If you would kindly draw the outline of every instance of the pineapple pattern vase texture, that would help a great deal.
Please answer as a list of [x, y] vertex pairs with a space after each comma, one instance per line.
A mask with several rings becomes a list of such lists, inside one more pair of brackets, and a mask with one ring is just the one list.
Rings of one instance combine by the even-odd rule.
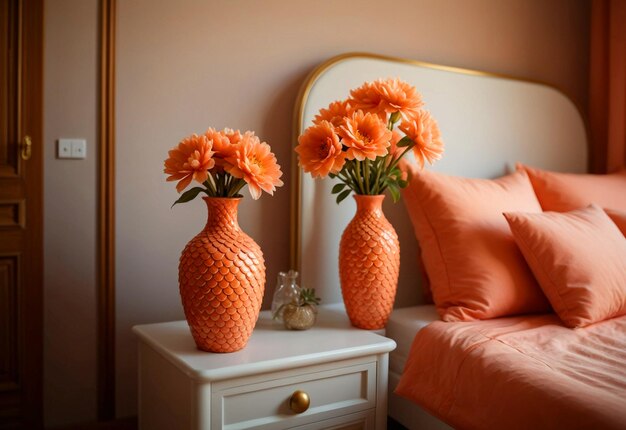
[[400, 251], [398, 237], [393, 227], [384, 216], [382, 209], [383, 195], [354, 195], [357, 205], [356, 214], [346, 228], [341, 238], [339, 252], [339, 270], [342, 295], [349, 318], [354, 326], [364, 329], [380, 329], [385, 326], [393, 307], [398, 281], [400, 261]]
[[237, 219], [237, 209], [240, 199], [234, 198], [204, 197], [208, 210], [208, 219], [205, 228], [187, 244], [181, 255], [179, 267], [179, 283], [182, 302], [186, 318], [197, 346], [201, 350], [212, 352], [234, 352], [245, 347], [259, 316], [265, 285], [265, 265], [261, 249], [251, 238], [240, 229]]

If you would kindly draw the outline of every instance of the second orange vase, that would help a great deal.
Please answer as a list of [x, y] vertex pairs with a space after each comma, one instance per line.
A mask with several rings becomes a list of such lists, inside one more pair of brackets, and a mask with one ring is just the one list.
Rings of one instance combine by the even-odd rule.
[[263, 256], [260, 248], [251, 238], [240, 229], [237, 219], [237, 209], [240, 199], [205, 197], [208, 209], [208, 219], [205, 228], [187, 244], [181, 255], [179, 267], [179, 284], [184, 311], [193, 337], [199, 349], [212, 352], [233, 352], [241, 349], [246, 345], [258, 318], [265, 286], [265, 268]]
[[380, 329], [385, 326], [393, 307], [398, 281], [400, 261], [400, 250], [398, 237], [393, 227], [384, 216], [382, 209], [383, 195], [354, 195], [357, 206], [356, 214], [346, 228], [341, 238], [339, 252], [339, 269], [342, 295], [350, 321], [354, 326], [365, 329]]

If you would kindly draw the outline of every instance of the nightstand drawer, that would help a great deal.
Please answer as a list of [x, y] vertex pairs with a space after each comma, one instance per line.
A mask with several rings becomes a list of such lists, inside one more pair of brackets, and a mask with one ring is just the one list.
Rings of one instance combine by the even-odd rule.
[[[376, 408], [376, 362], [355, 363], [353, 359], [342, 364], [337, 363], [237, 379], [215, 387], [211, 402], [212, 418], [212, 427], [228, 429], [249, 429], [253, 428], [274, 429], [298, 426], [351, 413]], [[290, 398], [296, 390], [307, 393], [310, 401], [309, 408], [299, 414], [290, 410]]]

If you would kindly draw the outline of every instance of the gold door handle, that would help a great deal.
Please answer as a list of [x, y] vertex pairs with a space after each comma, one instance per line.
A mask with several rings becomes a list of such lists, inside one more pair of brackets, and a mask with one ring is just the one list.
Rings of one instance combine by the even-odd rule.
[[305, 412], [309, 408], [310, 404], [310, 399], [308, 394], [303, 391], [297, 390], [291, 395], [289, 402], [289, 406], [292, 411], [298, 414]]
[[23, 141], [20, 146], [21, 146], [21, 158], [24, 160], [28, 160], [31, 158], [32, 152], [32, 142], [31, 137], [27, 135], [28, 136], [25, 136]]

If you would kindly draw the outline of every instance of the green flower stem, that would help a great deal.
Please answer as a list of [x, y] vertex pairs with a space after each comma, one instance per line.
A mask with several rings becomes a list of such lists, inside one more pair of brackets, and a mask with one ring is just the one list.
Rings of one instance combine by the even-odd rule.
[[237, 194], [245, 184], [245, 180], [228, 175], [227, 177], [227, 181], [226, 188], [228, 191], [228, 197], [232, 197]]
[[215, 196], [218, 197], [220, 196], [220, 184], [219, 186], [220, 181], [218, 173], [216, 173], [212, 175], [214, 180], [215, 192], [216, 192]]
[[227, 186], [227, 175], [224, 173], [221, 174], [221, 176], [222, 196], [227, 196], [229, 191], [228, 187]]
[[229, 191], [227, 197], [235, 197], [239, 192], [246, 184], [245, 180], [241, 179], [237, 179], [237, 182], [229, 188]]
[[373, 195], [377, 195], [380, 194], [380, 179], [381, 175], [384, 165], [385, 161], [387, 158], [387, 156], [383, 157], [379, 157], [379, 159], [377, 159], [377, 165], [375, 169], [376, 171], [376, 177], [374, 185], [374, 190]]
[[[385, 177], [389, 177], [390, 172], [396, 167], [399, 162], [399, 161], [409, 150], [413, 148], [414, 145], [409, 145], [411, 146], [406, 147], [402, 153], [397, 158], [393, 158], [385, 170]], [[383, 184], [381, 188], [380, 193], [382, 193], [389, 187], [385, 184]]]
[[351, 178], [354, 185], [354, 187], [352, 188], [354, 192], [358, 194], [359, 192], [359, 183], [355, 174], [353, 163], [354, 162], [350, 161], [346, 169], [348, 173]]
[[363, 186], [361, 172], [360, 167], [360, 163], [358, 160], [354, 160], [355, 171], [355, 175], [358, 183], [361, 194], [365, 194], [365, 190]]
[[363, 162], [364, 167], [364, 171], [363, 176], [365, 184], [365, 188], [366, 194], [370, 195], [370, 178], [369, 180], [370, 166], [369, 160], [370, 159], [366, 158]]
[[[375, 168], [376, 172], [376, 179], [373, 187], [373, 195], [381, 194], [385, 191], [387, 187], [384, 183], [384, 179], [388, 177], [389, 173], [393, 168], [393, 167], [389, 167], [393, 164], [394, 167], [397, 162], [406, 152], [406, 151], [396, 160], [392, 159], [387, 169], [385, 166], [389, 157], [389, 153], [384, 157], [379, 157], [376, 164]], [[396, 111], [390, 115], [387, 126], [388, 130], [393, 131], [394, 126], [401, 118], [400, 112]], [[384, 169], [385, 172], [382, 176], [383, 181], [381, 181], [381, 175]]]
[[393, 159], [387, 168], [386, 172], [387, 174], [394, 168], [395, 168], [399, 161], [408, 151], [412, 149], [414, 145], [408, 145], [404, 150], [401, 154], [401, 155], [396, 158]]
[[358, 184], [354, 176], [354, 174], [350, 164], [349, 163], [346, 167], [346, 172], [349, 177], [351, 180], [352, 185], [351, 187], [354, 192], [358, 193]]
[[220, 175], [222, 179], [222, 194], [223, 196], [227, 196], [229, 190], [227, 186], [227, 176], [224, 172]]
[[337, 175], [342, 182], [348, 186], [351, 190], [356, 191], [356, 187], [354, 183], [348, 174], [342, 170], [341, 170], [338, 175]]
[[204, 184], [207, 188], [209, 191], [208, 195], [210, 196], [214, 196], [216, 195], [216, 191], [215, 187], [213, 183], [214, 179], [211, 173], [205, 182], [204, 183]]

